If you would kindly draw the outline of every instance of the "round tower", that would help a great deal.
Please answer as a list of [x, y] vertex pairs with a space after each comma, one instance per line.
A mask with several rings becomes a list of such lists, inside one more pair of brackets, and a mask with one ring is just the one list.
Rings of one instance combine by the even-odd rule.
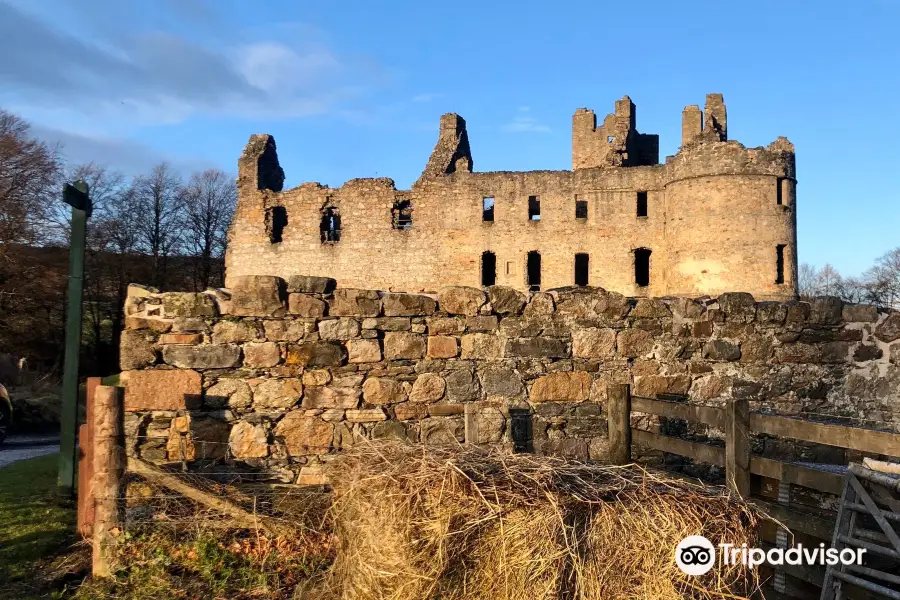
[[681, 151], [668, 162], [665, 188], [667, 260], [666, 288], [669, 294], [691, 296], [738, 291], [749, 292], [758, 300], [782, 300], [797, 296], [796, 211], [796, 181], [794, 147], [787, 139], [781, 138], [764, 148], [747, 149], [738, 142], [698, 138], [684, 145]]

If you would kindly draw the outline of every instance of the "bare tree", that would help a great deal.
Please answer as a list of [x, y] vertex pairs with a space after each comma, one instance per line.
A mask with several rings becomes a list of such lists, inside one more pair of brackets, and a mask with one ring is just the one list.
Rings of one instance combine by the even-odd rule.
[[53, 148], [31, 136], [29, 123], [13, 114], [0, 110], [0, 252], [5, 253], [11, 243], [33, 244], [41, 241], [45, 232], [42, 226], [50, 199], [57, 190], [61, 168], [61, 163], [57, 147]]
[[875, 265], [864, 274], [866, 278], [876, 304], [889, 308], [900, 309], [900, 246], [889, 251], [877, 259]]
[[139, 249], [152, 257], [153, 271], [151, 279], [152, 286], [162, 287], [166, 281], [168, 259], [178, 251], [182, 238], [182, 215], [183, 187], [181, 178], [167, 163], [161, 163], [152, 169], [148, 175], [136, 178], [133, 184], [137, 211], [134, 215], [138, 226]]
[[816, 267], [807, 263], [803, 263], [799, 266], [798, 273], [798, 292], [801, 298], [810, 298], [817, 294], [819, 278], [819, 272]]
[[830, 263], [826, 263], [819, 273], [818, 282], [818, 295], [834, 296], [838, 295], [841, 287], [842, 278], [839, 272]]
[[219, 170], [209, 169], [192, 175], [186, 187], [184, 197], [186, 250], [197, 258], [196, 269], [196, 284], [199, 289], [207, 288], [213, 280], [218, 284], [221, 278], [215, 268], [220, 263], [225, 251], [227, 231], [234, 213], [237, 194], [234, 178]]

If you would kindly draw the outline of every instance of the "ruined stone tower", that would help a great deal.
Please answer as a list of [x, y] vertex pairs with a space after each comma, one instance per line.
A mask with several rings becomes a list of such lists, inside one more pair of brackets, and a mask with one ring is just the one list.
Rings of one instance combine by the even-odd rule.
[[283, 177], [273, 137], [254, 134], [239, 161], [239, 199], [226, 256], [226, 281], [238, 275], [322, 275], [336, 278], [339, 285], [413, 292], [434, 291], [445, 285], [505, 285], [532, 290], [577, 285], [598, 286], [632, 296], [715, 295], [730, 291], [748, 291], [758, 299], [786, 299], [796, 296], [796, 181], [794, 146], [783, 136], [765, 147], [749, 148], [728, 139], [726, 111], [722, 94], [708, 94], [703, 111], [693, 104], [682, 111], [682, 148], [659, 165], [659, 136], [636, 131], [636, 105], [625, 95], [599, 124], [593, 110], [577, 109], [572, 120], [572, 171], [475, 172], [464, 118], [451, 113], [441, 116], [438, 141], [424, 170], [410, 190], [398, 190], [388, 178], [352, 179], [337, 189], [310, 182], [282, 192]]

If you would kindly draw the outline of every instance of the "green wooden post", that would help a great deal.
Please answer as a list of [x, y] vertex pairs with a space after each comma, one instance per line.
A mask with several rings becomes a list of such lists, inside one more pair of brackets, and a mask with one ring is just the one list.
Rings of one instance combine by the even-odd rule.
[[70, 265], [68, 287], [66, 333], [62, 395], [58, 490], [60, 497], [67, 500], [73, 498], [75, 489], [75, 471], [76, 447], [75, 442], [77, 423], [79, 373], [79, 358], [82, 329], [82, 315], [84, 260], [86, 241], [86, 223], [91, 211], [91, 204], [88, 185], [80, 180], [71, 185], [65, 185], [63, 192], [63, 201], [72, 206], [72, 214], [70, 248]]

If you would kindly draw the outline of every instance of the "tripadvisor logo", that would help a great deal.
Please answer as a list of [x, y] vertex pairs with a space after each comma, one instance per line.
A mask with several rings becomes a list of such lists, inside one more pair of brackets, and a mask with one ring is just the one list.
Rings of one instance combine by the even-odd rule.
[[685, 537], [677, 546], [675, 552], [675, 562], [682, 572], [689, 575], [702, 575], [711, 570], [716, 563], [717, 554], [722, 565], [735, 565], [740, 564], [747, 567], [754, 568], [764, 563], [772, 566], [791, 565], [862, 565], [865, 548], [847, 548], [839, 550], [834, 548], [826, 548], [824, 543], [811, 548], [798, 545], [789, 549], [773, 548], [767, 551], [761, 548], [751, 548], [744, 544], [737, 546], [733, 544], [721, 543], [715, 546], [707, 538], [697, 535]]

